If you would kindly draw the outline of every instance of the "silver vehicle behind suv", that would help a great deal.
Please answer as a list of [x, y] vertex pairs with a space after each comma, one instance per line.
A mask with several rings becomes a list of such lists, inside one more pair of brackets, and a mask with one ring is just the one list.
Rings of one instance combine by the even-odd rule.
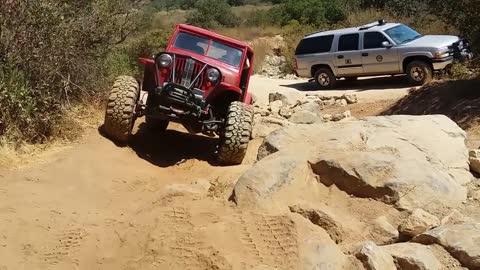
[[406, 25], [398, 23], [387, 23], [383, 20], [359, 27], [314, 33], [306, 36], [300, 41], [296, 49], [295, 64], [296, 72], [299, 77], [313, 78], [321, 88], [333, 88], [338, 78], [345, 78], [352, 81], [358, 77], [367, 76], [406, 74], [409, 81], [415, 85], [421, 85], [431, 80], [435, 71], [444, 70], [457, 60], [461, 61], [470, 60], [473, 56], [470, 50], [468, 42], [456, 36], [442, 35], [422, 35]]

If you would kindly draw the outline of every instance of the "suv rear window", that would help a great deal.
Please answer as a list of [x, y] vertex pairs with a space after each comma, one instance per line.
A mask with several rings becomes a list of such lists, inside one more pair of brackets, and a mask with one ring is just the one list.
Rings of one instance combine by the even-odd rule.
[[359, 34], [345, 34], [347, 35], [342, 35], [339, 40], [338, 49], [338, 51], [354, 51], [359, 49]]
[[364, 49], [370, 49], [379, 48], [383, 48], [382, 43], [382, 42], [387, 41], [388, 41], [386, 37], [381, 33], [377, 32], [368, 32], [364, 34]]
[[334, 35], [329, 35], [327, 36], [320, 36], [308, 38], [301, 40], [296, 49], [295, 55], [299, 55], [307, 54], [322, 53], [330, 52], [331, 48]]

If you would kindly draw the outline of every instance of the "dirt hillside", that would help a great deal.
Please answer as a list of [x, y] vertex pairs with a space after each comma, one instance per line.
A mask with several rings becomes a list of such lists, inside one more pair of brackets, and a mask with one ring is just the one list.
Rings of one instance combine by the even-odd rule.
[[[251, 141], [247, 157], [242, 165], [233, 167], [220, 167], [213, 163], [211, 154], [216, 140], [204, 136], [187, 134], [179, 125], [172, 124], [164, 135], [153, 135], [146, 132], [144, 126], [138, 122], [130, 146], [121, 148], [99, 134], [98, 130], [91, 129], [80, 143], [56, 152], [42, 162], [22, 168], [0, 169], [0, 269], [201, 269], [294, 269], [304, 254], [312, 231], [328, 246], [337, 241], [348, 263], [347, 269], [362, 269], [349, 250], [353, 244], [373, 237], [389, 239], [390, 235], [384, 224], [386, 220], [396, 225], [404, 214], [385, 204], [368, 199], [355, 198], [334, 187], [321, 187], [317, 192], [323, 199], [322, 204], [334, 213], [345, 213], [344, 225], [341, 242], [335, 236], [338, 232], [336, 227], [326, 228], [327, 234], [321, 232], [307, 219], [270, 210], [251, 211], [239, 208], [228, 199], [238, 178], [255, 163], [258, 149], [263, 140], [258, 138]], [[260, 101], [268, 99], [268, 93], [280, 90], [295, 96], [302, 81], [287, 81], [253, 77], [252, 90]], [[357, 84], [364, 88], [339, 92], [356, 92], [361, 104], [370, 104], [370, 99], [389, 100], [407, 93], [407, 88], [399, 88], [382, 91], [378, 86], [370, 88]], [[327, 263], [323, 269], [337, 269]], [[380, 215], [382, 220], [374, 222]], [[456, 260], [452, 265], [458, 267]]]

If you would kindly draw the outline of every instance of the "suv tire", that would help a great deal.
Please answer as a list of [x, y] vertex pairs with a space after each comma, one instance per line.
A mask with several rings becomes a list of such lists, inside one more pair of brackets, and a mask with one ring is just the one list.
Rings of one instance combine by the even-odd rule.
[[145, 123], [149, 131], [156, 133], [164, 132], [167, 128], [169, 124], [169, 121], [165, 120], [157, 119], [147, 116], [146, 115]]
[[139, 84], [135, 78], [128, 76], [121, 76], [116, 79], [112, 88], [109, 94], [107, 107], [106, 110], [104, 122], [104, 131], [107, 136], [120, 143], [127, 143], [135, 121], [135, 109], [139, 96]]
[[408, 81], [412, 84], [418, 86], [422, 85], [431, 81], [433, 77], [433, 72], [432, 68], [430, 64], [423, 61], [413, 61], [407, 65], [406, 72]]
[[242, 163], [247, 151], [248, 146], [252, 133], [253, 115], [253, 111], [250, 105], [245, 104], [241, 102], [235, 101], [230, 104], [225, 121], [225, 126], [223, 131], [220, 135], [220, 141], [218, 149], [218, 161], [223, 165], [238, 165]]
[[325, 89], [334, 88], [336, 84], [336, 78], [331, 70], [327, 68], [320, 68], [315, 72], [314, 77], [316, 82], [321, 89]]

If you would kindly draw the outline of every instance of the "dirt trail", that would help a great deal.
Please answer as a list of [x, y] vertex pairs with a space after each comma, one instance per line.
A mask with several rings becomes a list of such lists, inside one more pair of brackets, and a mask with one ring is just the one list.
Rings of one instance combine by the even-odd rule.
[[[273, 213], [244, 213], [234, 207], [227, 199], [236, 180], [255, 160], [257, 150], [262, 140], [252, 140], [244, 165], [232, 167], [219, 167], [211, 162], [215, 140], [204, 136], [188, 135], [179, 125], [172, 125], [166, 134], [158, 136], [146, 133], [141, 122], [129, 147], [121, 148], [99, 134], [97, 130], [90, 130], [80, 143], [55, 155], [47, 162], [20, 169], [0, 170], [0, 269], [241, 269], [248, 269], [260, 265], [276, 265], [283, 269], [293, 269], [298, 260], [296, 229], [287, 216], [277, 216]], [[265, 90], [265, 84], [273, 91], [288, 82], [278, 80], [275, 87], [269, 79], [254, 77], [252, 82], [253, 92], [260, 96], [269, 95]], [[386, 92], [384, 96], [388, 97], [393, 92]]]

